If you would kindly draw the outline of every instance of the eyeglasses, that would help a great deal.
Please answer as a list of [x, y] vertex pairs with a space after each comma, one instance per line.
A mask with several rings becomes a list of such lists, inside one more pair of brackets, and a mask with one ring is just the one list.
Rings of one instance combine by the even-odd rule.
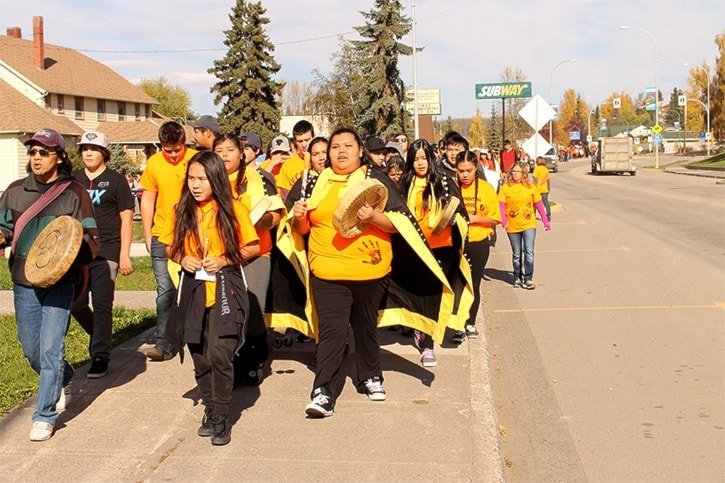
[[52, 154], [56, 154], [56, 152], [40, 148], [35, 148], [33, 149], [29, 149], [26, 153], [30, 156], [34, 156], [39, 154], [42, 157], [47, 157], [51, 155]]
[[403, 143], [407, 142], [407, 138], [405, 137], [398, 137], [394, 139], [394, 140], [399, 143]]

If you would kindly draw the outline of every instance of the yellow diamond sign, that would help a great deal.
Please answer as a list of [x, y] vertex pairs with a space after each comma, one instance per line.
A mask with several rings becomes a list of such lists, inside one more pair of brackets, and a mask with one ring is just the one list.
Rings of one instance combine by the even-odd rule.
[[658, 124], [656, 124], [656, 125], [652, 127], [652, 132], [655, 134], [659, 134], [662, 132], [663, 128]]

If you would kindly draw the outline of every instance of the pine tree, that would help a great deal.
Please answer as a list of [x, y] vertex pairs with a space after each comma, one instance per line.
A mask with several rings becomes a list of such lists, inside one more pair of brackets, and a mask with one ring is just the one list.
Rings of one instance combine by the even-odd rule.
[[405, 132], [409, 116], [404, 106], [405, 96], [405, 89], [398, 67], [398, 56], [412, 54], [412, 48], [399, 42], [403, 37], [409, 33], [412, 27], [411, 20], [402, 14], [402, 3], [398, 0], [375, 0], [373, 8], [368, 12], [361, 12], [365, 20], [365, 25], [354, 28], [364, 40], [351, 41], [361, 60], [361, 64], [357, 67], [364, 77], [364, 97], [360, 104], [365, 107], [359, 114], [355, 121], [362, 136], [375, 135], [386, 138], [400, 132]]
[[223, 104], [219, 118], [222, 129], [227, 132], [238, 133], [244, 131], [256, 132], [264, 141], [268, 141], [278, 132], [281, 115], [278, 104], [282, 91], [283, 85], [272, 78], [281, 68], [272, 55], [274, 47], [264, 30], [264, 26], [270, 22], [260, 1], [255, 3], [237, 0], [229, 17], [232, 25], [231, 29], [225, 31], [226, 37], [224, 43], [228, 48], [226, 56], [221, 60], [216, 60], [208, 72], [215, 75], [219, 81], [210, 88], [215, 95], [214, 101], [215, 105]]
[[488, 134], [487, 144], [487, 148], [492, 151], [498, 152], [503, 146], [501, 135], [501, 126], [495, 106], [492, 104], [490, 115], [486, 123], [486, 130]]

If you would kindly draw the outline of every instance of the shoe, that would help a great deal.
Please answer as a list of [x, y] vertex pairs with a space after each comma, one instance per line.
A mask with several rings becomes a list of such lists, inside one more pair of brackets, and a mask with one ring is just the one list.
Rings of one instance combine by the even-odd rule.
[[215, 414], [212, 419], [213, 433], [211, 436], [211, 445], [220, 446], [228, 444], [231, 440], [231, 426], [229, 422], [229, 414]]
[[420, 351], [424, 350], [423, 349], [423, 341], [425, 340], [426, 334], [418, 330], [414, 330], [413, 333], [413, 345]]
[[524, 288], [527, 290], [534, 290], [536, 287], [535, 283], [531, 280], [528, 280], [522, 284], [522, 288]]
[[436, 367], [437, 363], [436, 357], [433, 349], [426, 349], [422, 351], [421, 362], [424, 367]]
[[51, 438], [54, 432], [54, 425], [46, 422], [38, 421], [34, 421], [30, 433], [30, 441], [45, 441]]
[[311, 402], [306, 406], [305, 411], [306, 415], [311, 418], [322, 418], [332, 416], [334, 412], [334, 403], [323, 388], [316, 388], [313, 392]]
[[456, 344], [462, 344], [466, 339], [466, 332], [462, 331], [456, 331], [452, 337], [452, 342]]
[[515, 288], [519, 287], [523, 288], [523, 281], [519, 278], [517, 278], [513, 283], [513, 287]]
[[166, 351], [157, 344], [157, 345], [148, 350], [146, 354], [149, 360], [154, 361], [166, 361], [172, 359], [173, 355]]
[[370, 400], [375, 401], [386, 401], [387, 395], [382, 384], [382, 378], [379, 376], [374, 376], [367, 379], [361, 383], [358, 392], [366, 394]]
[[65, 385], [64, 385], [62, 389], [58, 400], [55, 407], [57, 412], [61, 412], [68, 408], [71, 402], [72, 397], [71, 394], [71, 389], [72, 381], [70, 381]]
[[466, 325], [465, 330], [467, 337], [471, 339], [475, 339], [478, 337], [479, 333], [475, 325], [469, 325]]
[[99, 357], [94, 357], [89, 370], [88, 369], [87, 378], [91, 379], [95, 379], [103, 377], [107, 372], [109, 361], [106, 359]]
[[214, 412], [210, 408], [206, 408], [203, 416], [201, 425], [197, 432], [198, 436], [203, 437], [211, 437], [213, 433], [213, 424]]

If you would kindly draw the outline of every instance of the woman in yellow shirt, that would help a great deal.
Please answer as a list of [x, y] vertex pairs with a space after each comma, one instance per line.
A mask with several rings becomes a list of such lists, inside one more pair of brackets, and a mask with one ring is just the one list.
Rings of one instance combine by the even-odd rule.
[[533, 283], [534, 264], [534, 248], [536, 232], [536, 220], [534, 209], [538, 211], [547, 232], [551, 228], [542, 203], [540, 193], [534, 184], [530, 181], [527, 163], [517, 161], [512, 166], [505, 182], [499, 191], [499, 201], [503, 226], [506, 231], [512, 247], [512, 261], [515, 280], [512, 286], [532, 290], [537, 286]]
[[[232, 202], [232, 195], [223, 161], [218, 155], [210, 151], [204, 151], [194, 155], [189, 161], [179, 203], [162, 231], [159, 241], [166, 245], [167, 256], [183, 267], [166, 332], [166, 338], [180, 348], [186, 343], [193, 360], [195, 377], [205, 410], [198, 436], [210, 437], [212, 445], [229, 444], [231, 431], [229, 413], [234, 376], [232, 361], [235, 352], [243, 344], [249, 304], [241, 267], [246, 257], [255, 256], [258, 249], [258, 238], [244, 204]], [[178, 352], [183, 363], [183, 348]]]
[[471, 266], [472, 282], [474, 293], [474, 298], [465, 327], [465, 332], [459, 331], [454, 336], [453, 341], [460, 343], [467, 337], [475, 338], [479, 335], [475, 324], [481, 300], [480, 295], [480, 286], [490, 252], [490, 239], [494, 232], [494, 226], [501, 222], [501, 215], [497, 196], [495, 190], [486, 180], [479, 177], [479, 173], [476, 154], [471, 151], [466, 151], [456, 155], [455, 164], [457, 172], [458, 184], [465, 207], [468, 213], [470, 223], [466, 250]]

